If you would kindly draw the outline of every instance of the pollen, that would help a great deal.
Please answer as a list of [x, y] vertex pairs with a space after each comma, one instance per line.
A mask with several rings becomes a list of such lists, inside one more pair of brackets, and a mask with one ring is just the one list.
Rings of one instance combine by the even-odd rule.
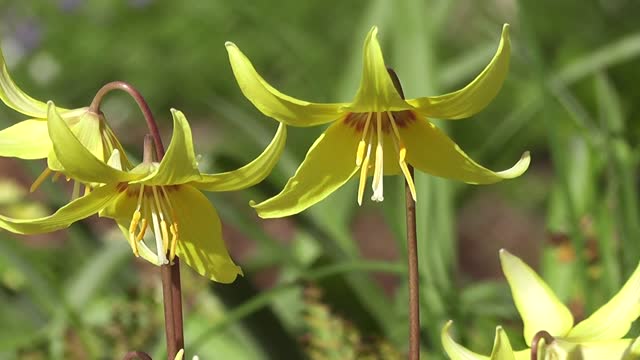
[[127, 195], [137, 191], [137, 200], [136, 207], [133, 213], [129, 229], [129, 241], [135, 255], [140, 256], [157, 265], [165, 265], [173, 261], [177, 242], [179, 238], [178, 225], [167, 190], [161, 186], [154, 186], [138, 185], [137, 189], [127, 188]]
[[373, 194], [371, 200], [379, 203], [384, 200], [383, 186], [384, 168], [384, 136], [389, 136], [393, 141], [400, 168], [408, 184], [412, 197], [416, 200], [416, 192], [412, 174], [406, 161], [407, 151], [401, 138], [399, 128], [405, 127], [418, 118], [412, 111], [401, 111], [397, 112], [387, 111], [386, 112], [364, 113], [349, 113], [342, 121], [362, 136], [357, 146], [355, 164], [360, 167], [360, 172], [357, 202], [361, 206], [367, 179], [369, 175], [373, 175], [372, 184]]

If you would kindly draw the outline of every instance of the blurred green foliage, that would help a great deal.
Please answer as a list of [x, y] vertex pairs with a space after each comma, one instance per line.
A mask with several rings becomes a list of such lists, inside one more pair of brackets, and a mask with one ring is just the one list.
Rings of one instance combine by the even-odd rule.
[[[370, 26], [378, 24], [386, 62], [398, 72], [408, 97], [439, 94], [461, 88], [487, 63], [497, 45], [502, 22], [512, 24], [512, 66], [506, 85], [492, 105], [469, 121], [437, 122], [480, 163], [496, 170], [510, 165], [525, 150], [532, 150], [533, 167], [520, 178], [483, 188], [417, 175], [423, 341], [424, 353], [431, 359], [443, 358], [438, 334], [445, 321], [453, 318], [459, 340], [480, 352], [489, 353], [496, 323], [504, 324], [516, 349], [522, 346], [521, 326], [499, 271], [498, 250], [502, 246], [540, 268], [545, 279], [580, 319], [614, 294], [639, 261], [640, 243], [637, 176], [640, 105], [639, 69], [640, 35], [637, 25], [640, 3], [632, 0], [466, 0], [280, 1], [276, 2], [132, 0], [108, 1], [59, 0], [53, 1], [0, 1], [0, 41], [16, 82], [32, 96], [72, 108], [87, 105], [99, 87], [112, 80], [129, 81], [145, 95], [169, 138], [169, 107], [179, 108], [190, 119], [202, 165], [207, 170], [226, 170], [242, 165], [259, 153], [275, 132], [276, 122], [263, 116], [241, 95], [229, 67], [223, 42], [233, 40], [252, 60], [261, 74], [286, 93], [314, 101], [349, 101], [359, 81], [362, 40]], [[225, 223], [226, 242], [247, 275], [232, 285], [210, 284], [183, 268], [187, 353], [206, 359], [295, 359], [310, 356], [309, 338], [320, 344], [328, 328], [308, 326], [310, 313], [351, 334], [341, 339], [344, 351], [362, 339], [381, 339], [391, 353], [407, 349], [407, 323], [403, 196], [401, 179], [391, 179], [385, 202], [357, 207], [353, 182], [307, 212], [284, 220], [260, 221], [247, 205], [248, 199], [263, 199], [279, 191], [321, 129], [292, 129], [284, 156], [271, 177], [257, 187], [240, 193], [211, 196]], [[164, 334], [157, 270], [133, 258], [123, 238], [107, 221], [90, 220], [53, 234], [25, 238], [0, 232], [0, 359], [120, 358], [128, 349], [147, 350], [157, 359], [163, 358]], [[132, 100], [114, 93], [103, 106], [110, 122], [131, 154], [139, 156], [145, 129]], [[68, 199], [63, 184], [46, 184], [35, 194], [12, 199], [3, 188], [1, 211], [44, 211], [23, 208], [28, 201], [43, 203], [51, 212]], [[27, 188], [45, 164], [0, 159], [1, 179]], [[322, 290], [323, 297], [310, 305], [301, 292], [309, 281]], [[0, 108], [0, 124], [3, 128], [21, 119], [7, 108]]]

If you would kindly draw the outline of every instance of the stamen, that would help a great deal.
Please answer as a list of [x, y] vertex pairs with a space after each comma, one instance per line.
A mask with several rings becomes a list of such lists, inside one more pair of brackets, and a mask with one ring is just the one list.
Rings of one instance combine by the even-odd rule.
[[71, 198], [73, 200], [79, 198], [80, 190], [80, 185], [81, 185], [78, 181], [74, 181], [73, 186], [73, 188]]
[[366, 144], [365, 141], [361, 140], [358, 145], [356, 157], [356, 166], [360, 166], [362, 163], [363, 158]]
[[367, 178], [370, 158], [372, 145], [373, 136], [373, 132], [371, 132], [369, 138], [366, 154], [361, 169], [358, 192], [358, 204], [361, 206]]
[[[34, 192], [46, 179], [53, 171], [51, 169], [47, 168], [37, 177], [37, 178], [33, 183], [30, 188], [30, 192]], [[58, 175], [58, 173], [55, 174]]]
[[373, 179], [372, 186], [374, 193], [371, 199], [374, 201], [380, 202], [384, 200], [383, 195], [383, 159], [383, 150], [382, 141], [383, 143], [381, 124], [381, 115], [378, 111], [377, 116], [377, 141], [376, 154]]
[[408, 185], [410, 189], [411, 194], [414, 201], [417, 201], [416, 190], [414, 182], [410, 171], [405, 161], [406, 151], [406, 147], [401, 147], [399, 151], [399, 164], [404, 175]]
[[395, 135], [395, 137], [393, 137], [395, 145], [399, 155], [399, 164], [402, 171], [409, 186], [412, 197], [414, 201], [417, 201], [415, 185], [405, 159], [406, 157], [406, 148], [402, 142], [394, 117], [393, 118], [392, 112], [388, 111], [387, 113]]
[[143, 218], [140, 227], [140, 231], [134, 240], [134, 252], [138, 257], [138, 243], [140, 243], [143, 239], [146, 233], [146, 231], [148, 227], [148, 222], [146, 218]]
[[166, 253], [163, 250], [163, 241], [161, 235], [160, 225], [157, 212], [153, 203], [150, 204], [153, 227], [154, 236], [156, 241], [156, 253], [158, 260], [159, 264], [163, 265], [169, 263], [166, 257]]
[[178, 240], [178, 226], [177, 222], [174, 222], [169, 228], [172, 235], [172, 238], [170, 244], [170, 260], [171, 262], [175, 258], [176, 248]]
[[368, 113], [367, 116], [363, 130], [362, 136], [360, 141], [358, 145], [356, 160], [356, 165], [359, 166], [362, 164], [363, 157], [366, 143], [365, 144], [365, 139], [369, 126], [372, 114], [373, 113]]
[[[138, 257], [139, 253], [137, 246], [137, 236], [135, 235], [135, 231], [139, 223], [141, 218], [141, 214], [139, 210], [136, 210], [133, 215], [130, 225], [129, 230], [129, 241], [135, 256]], [[140, 238], [143, 236], [146, 229], [146, 219], [144, 219], [142, 228], [141, 232], [142, 236]]]
[[165, 220], [161, 220], [160, 224], [162, 233], [163, 247], [164, 252], [166, 253], [169, 249], [169, 238], [167, 224]]
[[153, 195], [155, 203], [155, 205], [160, 217], [160, 224], [161, 232], [163, 247], [163, 252], [166, 254], [169, 248], [169, 239], [168, 234], [167, 227], [164, 214], [165, 210], [163, 206], [161, 206], [162, 201], [158, 195], [157, 186], [152, 186]]
[[164, 201], [160, 201], [163, 207], [163, 211], [170, 215], [171, 220], [171, 224], [169, 227], [169, 232], [172, 234], [171, 239], [169, 242], [169, 260], [172, 261], [175, 257], [177, 243], [179, 238], [178, 225], [178, 221], [175, 213], [171, 204], [170, 199], [166, 190], [164, 187], [160, 187], [160, 191], [162, 192], [163, 198]]
[[135, 232], [137, 227], [140, 223], [142, 216], [141, 210], [142, 206], [142, 202], [144, 190], [144, 185], [140, 185], [138, 196], [137, 205], [132, 218], [129, 230], [129, 240], [133, 250], [135, 256], [139, 257], [138, 243], [142, 241], [147, 229], [147, 219], [143, 217], [139, 232], [136, 236]]

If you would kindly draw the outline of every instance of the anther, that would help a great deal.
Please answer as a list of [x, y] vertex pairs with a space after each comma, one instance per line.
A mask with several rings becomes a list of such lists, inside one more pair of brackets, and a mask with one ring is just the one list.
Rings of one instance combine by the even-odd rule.
[[416, 191], [414, 182], [411, 173], [408, 168], [406, 161], [406, 147], [402, 143], [399, 131], [396, 124], [395, 119], [392, 112], [389, 111], [387, 112], [395, 137], [393, 137], [395, 146], [399, 156], [399, 165], [402, 171], [409, 186], [412, 197], [414, 201], [417, 201]]
[[130, 234], [135, 233], [135, 230], [137, 226], [139, 223], [141, 216], [141, 214], [139, 210], [136, 210], [133, 215], [130, 226], [129, 231]]
[[366, 144], [364, 140], [361, 140], [358, 145], [358, 147], [356, 157], [356, 166], [360, 166], [362, 163], [364, 155], [365, 149]]
[[361, 207], [367, 178], [372, 145], [371, 144], [373, 135], [372, 131], [369, 137], [369, 142], [363, 164], [360, 170], [361, 171], [360, 175], [358, 193], [358, 203]]
[[30, 192], [34, 192], [44, 181], [52, 172], [52, 170], [48, 168], [46, 168], [38, 177], [33, 183], [30, 188]]
[[167, 225], [165, 220], [161, 220], [160, 224], [161, 228], [164, 252], [166, 253], [169, 249], [169, 237], [168, 232]]
[[178, 225], [177, 223], [173, 223], [169, 228], [172, 235], [172, 237], [170, 247], [170, 252], [169, 256], [171, 261], [175, 258], [176, 248], [178, 240]]
[[137, 257], [139, 256], [138, 243], [142, 242], [146, 232], [148, 226], [147, 221], [146, 219], [142, 219], [141, 225], [140, 229], [141, 229], [137, 236], [133, 239], [133, 247], [134, 253]]

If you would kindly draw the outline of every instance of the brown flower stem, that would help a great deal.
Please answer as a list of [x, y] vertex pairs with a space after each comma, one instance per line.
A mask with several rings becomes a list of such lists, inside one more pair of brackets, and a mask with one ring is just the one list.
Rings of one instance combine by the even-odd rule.
[[[173, 360], [180, 349], [184, 348], [183, 322], [182, 309], [182, 301], [180, 277], [179, 259], [175, 258], [173, 263], [161, 266], [161, 277], [162, 281], [166, 336], [167, 342], [167, 353], [168, 359]], [[96, 94], [90, 105], [89, 110], [95, 113], [99, 113], [101, 103], [106, 94], [114, 90], [120, 90], [125, 92], [131, 96], [136, 102], [142, 112], [154, 142], [156, 155], [159, 162], [162, 159], [165, 151], [156, 122], [150, 109], [147, 103], [139, 91], [129, 84], [121, 81], [114, 81], [103, 86]]]
[[100, 113], [100, 105], [106, 94], [114, 90], [122, 90], [131, 96], [136, 102], [142, 112], [150, 132], [154, 139], [154, 146], [155, 144], [157, 158], [160, 159], [164, 156], [164, 148], [156, 122], [150, 109], [147, 103], [139, 91], [128, 83], [121, 81], [114, 81], [103, 86], [96, 94], [89, 107], [89, 110], [95, 113]]
[[[418, 255], [416, 223], [416, 204], [414, 200], [408, 183], [405, 178], [405, 196], [407, 236], [408, 268], [409, 302], [409, 360], [419, 360], [420, 356], [420, 313], [419, 290]], [[387, 68], [388, 72], [395, 87], [403, 100], [405, 97], [398, 77], [393, 69]], [[414, 178], [414, 169], [411, 165], [407, 165], [411, 178]]]
[[531, 347], [531, 360], [538, 360], [538, 352], [540, 340], [544, 340], [546, 346], [550, 344], [555, 340], [553, 336], [551, 335], [546, 331], [542, 330], [542, 331], [537, 332], [532, 340]]
[[[418, 360], [420, 356], [420, 314], [419, 291], [418, 256], [416, 226], [416, 203], [412, 196], [408, 183], [405, 180], [405, 194], [406, 214], [407, 236], [408, 262], [409, 301], [409, 324], [410, 334], [409, 338], [410, 342], [409, 360]], [[414, 168], [408, 164], [408, 168], [412, 178], [414, 175]]]

